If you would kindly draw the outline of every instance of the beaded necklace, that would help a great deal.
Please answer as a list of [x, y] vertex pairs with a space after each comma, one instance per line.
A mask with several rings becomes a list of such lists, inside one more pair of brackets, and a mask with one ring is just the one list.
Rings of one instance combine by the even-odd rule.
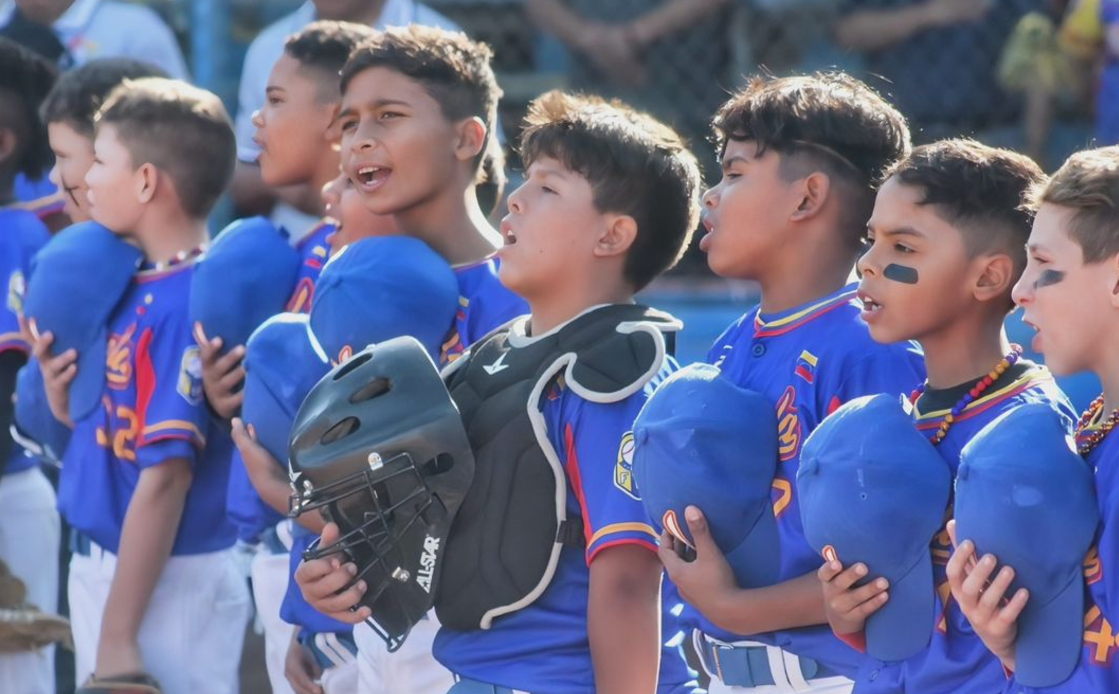
[[141, 269], [143, 271], [162, 272], [176, 266], [180, 265], [201, 255], [206, 249], [209, 244], [203, 244], [199, 246], [188, 250], [181, 251], [172, 258], [166, 261], [150, 262], [146, 262], [142, 264]]
[[1082, 415], [1076, 427], [1076, 439], [1079, 453], [1082, 457], [1087, 455], [1106, 437], [1119, 421], [1119, 408], [1112, 411], [1105, 421], [1100, 424], [1098, 429], [1086, 434], [1093, 421], [1102, 413], [1104, 405], [1104, 395], [1102, 394], [1092, 402]]
[[[944, 418], [937, 430], [930, 438], [930, 442], [935, 446], [942, 442], [955, 421], [970, 404], [976, 400], [996, 381], [1020, 359], [1022, 349], [1019, 345], [1012, 345], [1011, 351], [980, 381], [964, 395]], [[916, 403], [927, 387], [927, 381], [912, 392], [910, 398], [912, 403]]]

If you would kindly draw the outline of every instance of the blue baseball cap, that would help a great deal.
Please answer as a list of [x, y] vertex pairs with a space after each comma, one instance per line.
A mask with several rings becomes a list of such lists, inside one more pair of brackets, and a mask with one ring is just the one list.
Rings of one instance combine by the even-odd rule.
[[287, 234], [261, 216], [233, 222], [222, 231], [196, 265], [191, 281], [189, 312], [192, 326], [199, 322], [207, 338], [221, 337], [225, 350], [244, 344], [255, 329], [268, 318], [284, 310], [295, 286], [300, 266], [300, 255], [289, 243]]
[[688, 505], [694, 505], [704, 512], [714, 541], [726, 555], [740, 586], [750, 588], [777, 583], [780, 565], [779, 538], [770, 495], [778, 458], [777, 425], [774, 405], [759, 394], [742, 388], [723, 376], [717, 367], [696, 363], [677, 372], [660, 385], [638, 414], [634, 424], [633, 477], [647, 514], [678, 539], [695, 547], [683, 513]]
[[265, 321], [248, 339], [245, 360], [246, 375], [242, 413], [243, 420], [254, 427], [259, 442], [279, 461], [286, 464], [288, 457], [288, 443], [293, 421], [305, 397], [316, 383], [330, 370], [330, 364], [310, 329], [308, 316], [304, 314], [281, 313]]
[[868, 568], [868, 578], [885, 577], [889, 582], [889, 600], [866, 621], [867, 653], [880, 661], [901, 661], [928, 647], [935, 622], [935, 591], [929, 543], [943, 525], [950, 498], [952, 472], [927, 438], [915, 428], [910, 403], [900, 396], [883, 394], [859, 398], [846, 403], [823, 421], [807, 439], [802, 450], [797, 482], [803, 527], [808, 544], [828, 561], [837, 559], [846, 567], [862, 561]]
[[124, 241], [110, 230], [94, 222], [82, 222], [71, 226], [58, 233], [33, 259], [24, 309], [40, 333], [51, 332], [55, 335], [51, 351], [56, 355], [73, 348], [78, 354], [77, 371], [69, 390], [69, 411], [73, 421], [80, 421], [98, 406], [104, 391], [109, 320], [114, 309], [122, 299], [142, 261], [142, 251]]
[[1013, 567], [1016, 573], [1008, 595], [1025, 586], [1030, 597], [1018, 621], [1015, 679], [1021, 685], [1046, 688], [1060, 683], [1071, 675], [1080, 657], [1084, 614], [1083, 564], [1099, 522], [1092, 469], [1077, 453], [1070, 431], [1071, 421], [1048, 404], [1030, 403], [1014, 408], [988, 424], [963, 448], [956, 484], [955, 512], [957, 540], [971, 540], [980, 554], [994, 553], [999, 562]]
[[67, 426], [56, 420], [50, 410], [45, 389], [45, 384], [38, 361], [33, 358], [19, 370], [17, 375], [14, 417], [16, 429], [13, 433], [18, 443], [33, 454], [51, 463], [59, 463], [70, 439], [71, 431]]
[[387, 236], [362, 239], [338, 251], [325, 266], [317, 282], [311, 310], [310, 326], [331, 361], [338, 364], [368, 345], [405, 335], [415, 337], [436, 359], [451, 327], [458, 308], [459, 287], [454, 272], [442, 257], [420, 240], [403, 236]]

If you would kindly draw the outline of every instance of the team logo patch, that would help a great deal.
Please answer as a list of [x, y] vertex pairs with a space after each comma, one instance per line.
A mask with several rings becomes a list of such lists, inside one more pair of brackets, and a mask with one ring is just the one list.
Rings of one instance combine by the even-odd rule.
[[10, 311], [19, 315], [23, 315], [24, 300], [26, 288], [26, 283], [23, 274], [20, 270], [16, 270], [11, 273], [8, 283], [6, 303], [7, 307]]
[[641, 500], [633, 475], [633, 465], [634, 437], [632, 432], [628, 432], [623, 436], [619, 449], [615, 468], [614, 485], [625, 494], [636, 500]]
[[818, 358], [805, 349], [801, 354], [797, 361], [794, 373], [809, 384], [814, 384]]
[[694, 546], [688, 539], [686, 535], [683, 531], [682, 525], [674, 509], [668, 509], [665, 513], [662, 519], [663, 525], [667, 532], [676, 539], [694, 550]]
[[200, 350], [197, 346], [191, 346], [184, 350], [181, 361], [181, 367], [176, 391], [192, 406], [200, 405], [203, 396], [202, 373]]

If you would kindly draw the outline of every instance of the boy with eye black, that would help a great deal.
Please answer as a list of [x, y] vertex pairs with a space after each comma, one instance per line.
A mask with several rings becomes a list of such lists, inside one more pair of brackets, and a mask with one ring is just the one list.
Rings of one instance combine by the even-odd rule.
[[[963, 446], [994, 418], [1023, 403], [1047, 403], [1074, 420], [1070, 406], [1046, 369], [1020, 358], [1020, 347], [1009, 343], [1003, 323], [1013, 304], [1010, 293], [1026, 265], [1025, 244], [1030, 232], [1031, 214], [1022, 207], [1026, 191], [1045, 177], [1029, 157], [966, 140], [948, 140], [921, 147], [888, 170], [867, 228], [869, 246], [857, 264], [863, 276], [858, 293], [864, 304], [863, 316], [875, 341], [887, 343], [913, 339], [924, 349], [928, 380], [913, 393], [916, 427], [928, 436], [955, 475]], [[945, 528], [930, 541], [938, 603], [929, 647], [907, 660], [889, 664], [865, 657], [856, 680], [855, 692], [980, 693], [1001, 691], [1006, 684], [1001, 665], [986, 649], [950, 596], [946, 567], [952, 546]], [[869, 573], [864, 563], [846, 567], [833, 559], [820, 568], [829, 622], [838, 636], [862, 651], [865, 620], [888, 600], [889, 586], [881, 576], [860, 589], [853, 586]]]

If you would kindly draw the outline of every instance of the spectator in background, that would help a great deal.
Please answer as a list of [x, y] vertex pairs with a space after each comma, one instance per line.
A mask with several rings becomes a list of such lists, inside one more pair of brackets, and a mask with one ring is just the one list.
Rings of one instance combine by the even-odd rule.
[[80, 65], [97, 58], [122, 57], [137, 59], [156, 66], [172, 77], [188, 80], [186, 63], [173, 32], [155, 11], [145, 6], [117, 0], [0, 0], [0, 34], [18, 42], [54, 61], [63, 69]]
[[976, 134], [1011, 121], [1020, 109], [1020, 100], [1009, 97], [999, 88], [994, 71], [1006, 39], [1024, 13], [1044, 8], [1046, 0], [845, 0], [833, 32], [840, 47], [864, 54], [866, 70], [872, 77], [879, 74], [891, 83], [881, 87], [915, 126], [914, 136], [925, 141], [956, 134]]
[[416, 24], [460, 31], [459, 27], [442, 15], [416, 0], [309, 0], [292, 13], [278, 20], [263, 30], [248, 48], [242, 71], [235, 127], [238, 147], [238, 160], [230, 192], [239, 215], [272, 214], [273, 222], [288, 229], [294, 242], [319, 221], [315, 213], [321, 206], [320, 191], [303, 185], [277, 189], [270, 188], [264, 184], [256, 161], [260, 151], [252, 139], [255, 131], [252, 121], [253, 113], [264, 105], [266, 87], [272, 66], [282, 54], [287, 37], [319, 19], [364, 23], [378, 29]]
[[1100, 10], [1103, 32], [1103, 50], [1104, 56], [1096, 103], [1096, 121], [1095, 134], [1097, 146], [1102, 146], [1119, 144], [1119, 0], [1102, 0]]
[[727, 75], [730, 58], [727, 11], [730, 0], [527, 0], [527, 11], [540, 30], [559, 39], [573, 55], [570, 71], [571, 85], [576, 89], [616, 96], [652, 112], [671, 123], [694, 143], [705, 140], [711, 114], [737, 85], [738, 75]]

